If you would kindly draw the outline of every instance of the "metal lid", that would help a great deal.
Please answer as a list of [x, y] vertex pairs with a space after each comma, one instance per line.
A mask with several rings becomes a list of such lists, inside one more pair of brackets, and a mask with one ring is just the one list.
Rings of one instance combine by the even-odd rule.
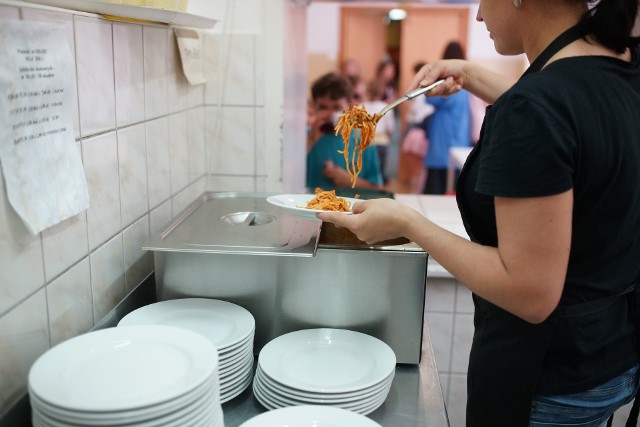
[[306, 220], [292, 215], [266, 202], [266, 197], [271, 194], [243, 193], [224, 193], [206, 192], [193, 202], [158, 233], [149, 240], [143, 249], [153, 251], [168, 251], [290, 256], [314, 256], [317, 248], [321, 225], [320, 221]]

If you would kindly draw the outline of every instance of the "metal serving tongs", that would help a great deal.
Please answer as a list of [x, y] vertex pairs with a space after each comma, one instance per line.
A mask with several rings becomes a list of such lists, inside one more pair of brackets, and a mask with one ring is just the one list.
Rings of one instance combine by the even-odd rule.
[[418, 96], [426, 93], [435, 88], [444, 82], [446, 80], [442, 79], [427, 86], [414, 89], [408, 92], [400, 98], [390, 103], [377, 113], [373, 116], [376, 118], [376, 122], [385, 114], [402, 103], [406, 101], [414, 98]]

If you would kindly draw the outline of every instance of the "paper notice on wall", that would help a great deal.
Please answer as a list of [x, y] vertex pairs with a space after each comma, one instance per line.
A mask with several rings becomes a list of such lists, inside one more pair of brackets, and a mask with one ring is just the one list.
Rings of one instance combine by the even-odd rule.
[[64, 26], [49, 23], [13, 21], [0, 21], [0, 101], [0, 160], [9, 202], [29, 230], [34, 234], [77, 214], [89, 207], [89, 195], [80, 153], [74, 138], [73, 119], [73, 102], [75, 95], [74, 62]]
[[199, 31], [187, 28], [174, 28], [174, 32], [176, 36], [183, 70], [185, 76], [191, 85], [202, 84], [206, 82], [204, 75], [203, 46], [202, 39]]

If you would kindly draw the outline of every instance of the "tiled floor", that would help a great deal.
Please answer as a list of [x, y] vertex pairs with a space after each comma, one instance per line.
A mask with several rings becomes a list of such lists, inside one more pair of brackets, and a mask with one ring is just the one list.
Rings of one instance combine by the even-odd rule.
[[[451, 427], [465, 427], [466, 385], [468, 358], [473, 332], [473, 305], [470, 292], [435, 262], [430, 259], [426, 287], [425, 320], [429, 329], [444, 397], [450, 421]], [[455, 204], [455, 198], [448, 196], [395, 195], [397, 200], [419, 211], [434, 222], [459, 235], [467, 237]], [[614, 417], [613, 427], [623, 427], [631, 405], [628, 405], [619, 410]]]

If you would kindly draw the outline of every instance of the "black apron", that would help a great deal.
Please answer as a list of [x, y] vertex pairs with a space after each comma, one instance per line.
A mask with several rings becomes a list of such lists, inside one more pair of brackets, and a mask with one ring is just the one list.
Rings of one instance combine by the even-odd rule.
[[[574, 340], [572, 326], [585, 319], [591, 322], [600, 317], [605, 321], [612, 310], [637, 310], [640, 294], [632, 291], [637, 287], [633, 285], [621, 293], [598, 300], [570, 306], [559, 306], [542, 324], [531, 324], [511, 314], [474, 294], [473, 298], [475, 307], [474, 322], [475, 331], [470, 352], [467, 383], [468, 398], [466, 416], [467, 427], [528, 427], [533, 396], [538, 388], [543, 362], [552, 343], [565, 338]], [[484, 129], [484, 125], [480, 137], [461, 171], [456, 188], [459, 209], [464, 223], [468, 225], [470, 212], [464, 201], [467, 181], [475, 182], [477, 170], [470, 172], [471, 166], [476, 160], [481, 150]], [[564, 47], [587, 34], [577, 25], [566, 31], [550, 44], [531, 65], [521, 78], [542, 69], [552, 56]]]

